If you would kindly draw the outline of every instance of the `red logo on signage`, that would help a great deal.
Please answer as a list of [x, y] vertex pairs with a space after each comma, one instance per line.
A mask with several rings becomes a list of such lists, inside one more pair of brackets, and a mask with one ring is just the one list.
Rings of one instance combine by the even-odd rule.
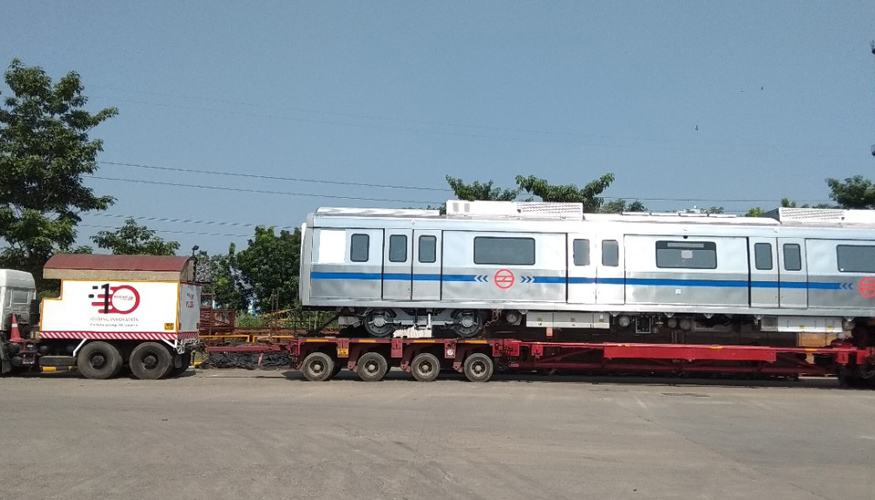
[[501, 269], [495, 273], [494, 277], [494, 281], [497, 287], [501, 289], [507, 289], [513, 286], [515, 282], [515, 276], [510, 270], [506, 269]]
[[129, 285], [111, 286], [107, 283], [99, 286], [93, 286], [92, 289], [96, 290], [100, 289], [103, 292], [96, 295], [90, 293], [88, 299], [101, 299], [90, 304], [97, 307], [99, 313], [106, 314], [129, 314], [136, 310], [139, 305], [140, 299], [139, 293], [136, 289]]
[[875, 298], [875, 277], [866, 277], [861, 280], [859, 284], [859, 291], [862, 296], [868, 298]]

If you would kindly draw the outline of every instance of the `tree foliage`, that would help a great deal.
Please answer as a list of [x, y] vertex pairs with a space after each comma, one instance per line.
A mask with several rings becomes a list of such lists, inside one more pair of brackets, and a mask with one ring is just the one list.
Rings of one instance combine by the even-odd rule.
[[205, 250], [197, 253], [197, 281], [204, 285], [204, 295], [211, 295], [216, 307], [224, 309], [245, 310], [247, 303], [246, 297], [240, 283], [239, 272], [236, 268], [236, 246], [231, 243], [227, 254], [209, 255]]
[[114, 255], [174, 255], [181, 245], [175, 241], [166, 241], [156, 235], [155, 231], [136, 223], [134, 219], [130, 218], [125, 221], [124, 225], [115, 231], [101, 231], [90, 238], [99, 248], [111, 251]]
[[255, 229], [254, 238], [249, 240], [247, 248], [234, 255], [233, 264], [238, 271], [241, 284], [244, 288], [251, 289], [257, 299], [257, 311], [262, 312], [278, 309], [294, 308], [297, 297], [300, 260], [301, 232], [298, 228], [292, 232], [283, 230], [276, 234], [273, 227], [259, 227]]
[[620, 199], [608, 201], [603, 203], [599, 210], [602, 213], [613, 213], [636, 212], [648, 212], [648, 208], [641, 202], [637, 200], [628, 204], [626, 200]]
[[847, 178], [843, 181], [832, 178], [827, 179], [826, 182], [830, 189], [830, 198], [836, 201], [840, 207], [850, 209], [868, 209], [875, 208], [875, 185], [871, 180], [867, 179], [860, 175]]
[[12, 94], [0, 102], [0, 236], [7, 246], [0, 253], [0, 267], [10, 267], [31, 272], [41, 285], [41, 269], [51, 255], [58, 251], [75, 251], [76, 226], [80, 221], [80, 213], [107, 209], [115, 200], [109, 196], [98, 196], [83, 184], [83, 176], [97, 171], [97, 155], [102, 149], [102, 140], [89, 138], [89, 132], [100, 123], [117, 114], [116, 108], [106, 108], [93, 114], [83, 109], [88, 100], [82, 93], [84, 89], [78, 74], [72, 71], [54, 83], [44, 70], [38, 67], [28, 67], [15, 58], [5, 72], [5, 81]]
[[462, 179], [452, 177], [447, 175], [446, 180], [458, 200], [473, 201], [483, 200], [484, 201], [514, 201], [520, 193], [520, 189], [507, 189], [496, 187], [493, 181], [482, 183], [475, 181], [469, 184], [465, 183]]
[[533, 176], [526, 177], [521, 175], [516, 176], [516, 181], [520, 188], [525, 191], [539, 197], [546, 202], [568, 202], [583, 203], [585, 212], [598, 212], [604, 200], [598, 196], [607, 189], [615, 179], [614, 174], [608, 173], [580, 188], [572, 184], [564, 185], [551, 185], [544, 179]]

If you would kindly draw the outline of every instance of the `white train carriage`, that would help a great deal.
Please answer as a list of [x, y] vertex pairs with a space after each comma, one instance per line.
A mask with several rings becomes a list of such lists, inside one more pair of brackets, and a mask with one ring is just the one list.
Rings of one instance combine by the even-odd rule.
[[689, 331], [714, 322], [714, 317], [740, 331], [786, 331], [842, 334], [875, 317], [875, 213], [865, 210], [779, 209], [759, 218], [674, 214], [583, 214], [581, 204], [449, 201], [446, 216], [429, 210], [320, 209], [309, 216], [303, 230], [300, 293], [306, 307], [337, 310], [342, 325], [363, 325], [372, 336], [384, 337], [401, 327], [447, 326], [463, 337], [475, 336], [487, 323], [572, 328], [629, 329], [646, 334], [657, 325]]

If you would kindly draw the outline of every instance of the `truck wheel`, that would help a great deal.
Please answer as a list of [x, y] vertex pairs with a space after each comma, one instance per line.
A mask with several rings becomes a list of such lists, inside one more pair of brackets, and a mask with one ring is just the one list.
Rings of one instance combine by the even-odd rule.
[[388, 362], [384, 356], [376, 352], [367, 352], [358, 359], [356, 371], [360, 379], [367, 382], [373, 382], [382, 380], [388, 370]]
[[328, 355], [322, 352], [313, 352], [306, 357], [302, 364], [301, 371], [307, 380], [316, 382], [329, 380], [333, 372], [335, 365], [335, 361]]
[[137, 345], [131, 353], [129, 364], [132, 372], [138, 379], [145, 380], [154, 380], [159, 379], [169, 374], [173, 368], [173, 360], [170, 351], [162, 345], [155, 342], [148, 342]]
[[467, 357], [463, 366], [465, 375], [470, 382], [485, 382], [489, 380], [493, 373], [494, 367], [492, 359], [487, 355], [480, 353], [474, 353]]
[[[177, 377], [182, 374], [188, 369], [191, 364], [191, 360], [192, 354], [190, 351], [187, 351], [183, 354], [177, 354], [176, 357], [180, 358], [180, 366], [178, 367], [174, 366], [171, 370], [169, 376], [172, 378]], [[175, 358], [174, 361], [175, 364]]]
[[99, 341], [86, 344], [79, 352], [77, 356], [77, 367], [80, 373], [90, 379], [108, 379], [116, 376], [121, 369], [123, 364], [123, 360], [121, 355], [116, 347], [108, 343]]
[[414, 357], [411, 363], [411, 374], [417, 381], [424, 382], [430, 382], [436, 380], [440, 372], [440, 362], [436, 356], [430, 353], [420, 353]]

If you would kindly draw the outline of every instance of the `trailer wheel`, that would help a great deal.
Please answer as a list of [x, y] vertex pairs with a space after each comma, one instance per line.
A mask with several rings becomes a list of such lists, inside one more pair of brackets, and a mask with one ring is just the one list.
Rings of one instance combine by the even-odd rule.
[[463, 365], [464, 373], [467, 379], [472, 382], [485, 382], [491, 379], [494, 368], [493, 360], [485, 354], [479, 353], [474, 353], [467, 357]]
[[316, 382], [330, 380], [335, 366], [335, 361], [328, 355], [322, 352], [313, 352], [306, 357], [302, 364], [301, 371], [307, 380]]
[[186, 351], [186, 352], [182, 354], [178, 354], [176, 357], [180, 358], [180, 366], [178, 367], [174, 366], [171, 370], [169, 376], [173, 378], [177, 377], [182, 374], [188, 369], [191, 364], [192, 353], [190, 351]]
[[77, 368], [86, 378], [93, 379], [108, 379], [116, 376], [121, 369], [123, 364], [123, 360], [121, 355], [116, 347], [108, 343], [99, 341], [86, 344], [80, 351], [77, 356]]
[[138, 379], [147, 380], [155, 380], [166, 376], [173, 370], [173, 361], [172, 356], [168, 349], [162, 345], [155, 342], [148, 342], [137, 345], [134, 349], [131, 354], [129, 362], [130, 367], [133, 373]]
[[358, 360], [356, 364], [356, 372], [361, 380], [367, 382], [373, 382], [382, 380], [388, 370], [388, 362], [384, 356], [376, 352], [369, 352], [362, 355]]
[[420, 353], [414, 357], [411, 363], [411, 374], [418, 382], [431, 382], [437, 379], [437, 378], [440, 373], [440, 362], [436, 356], [430, 353]]

